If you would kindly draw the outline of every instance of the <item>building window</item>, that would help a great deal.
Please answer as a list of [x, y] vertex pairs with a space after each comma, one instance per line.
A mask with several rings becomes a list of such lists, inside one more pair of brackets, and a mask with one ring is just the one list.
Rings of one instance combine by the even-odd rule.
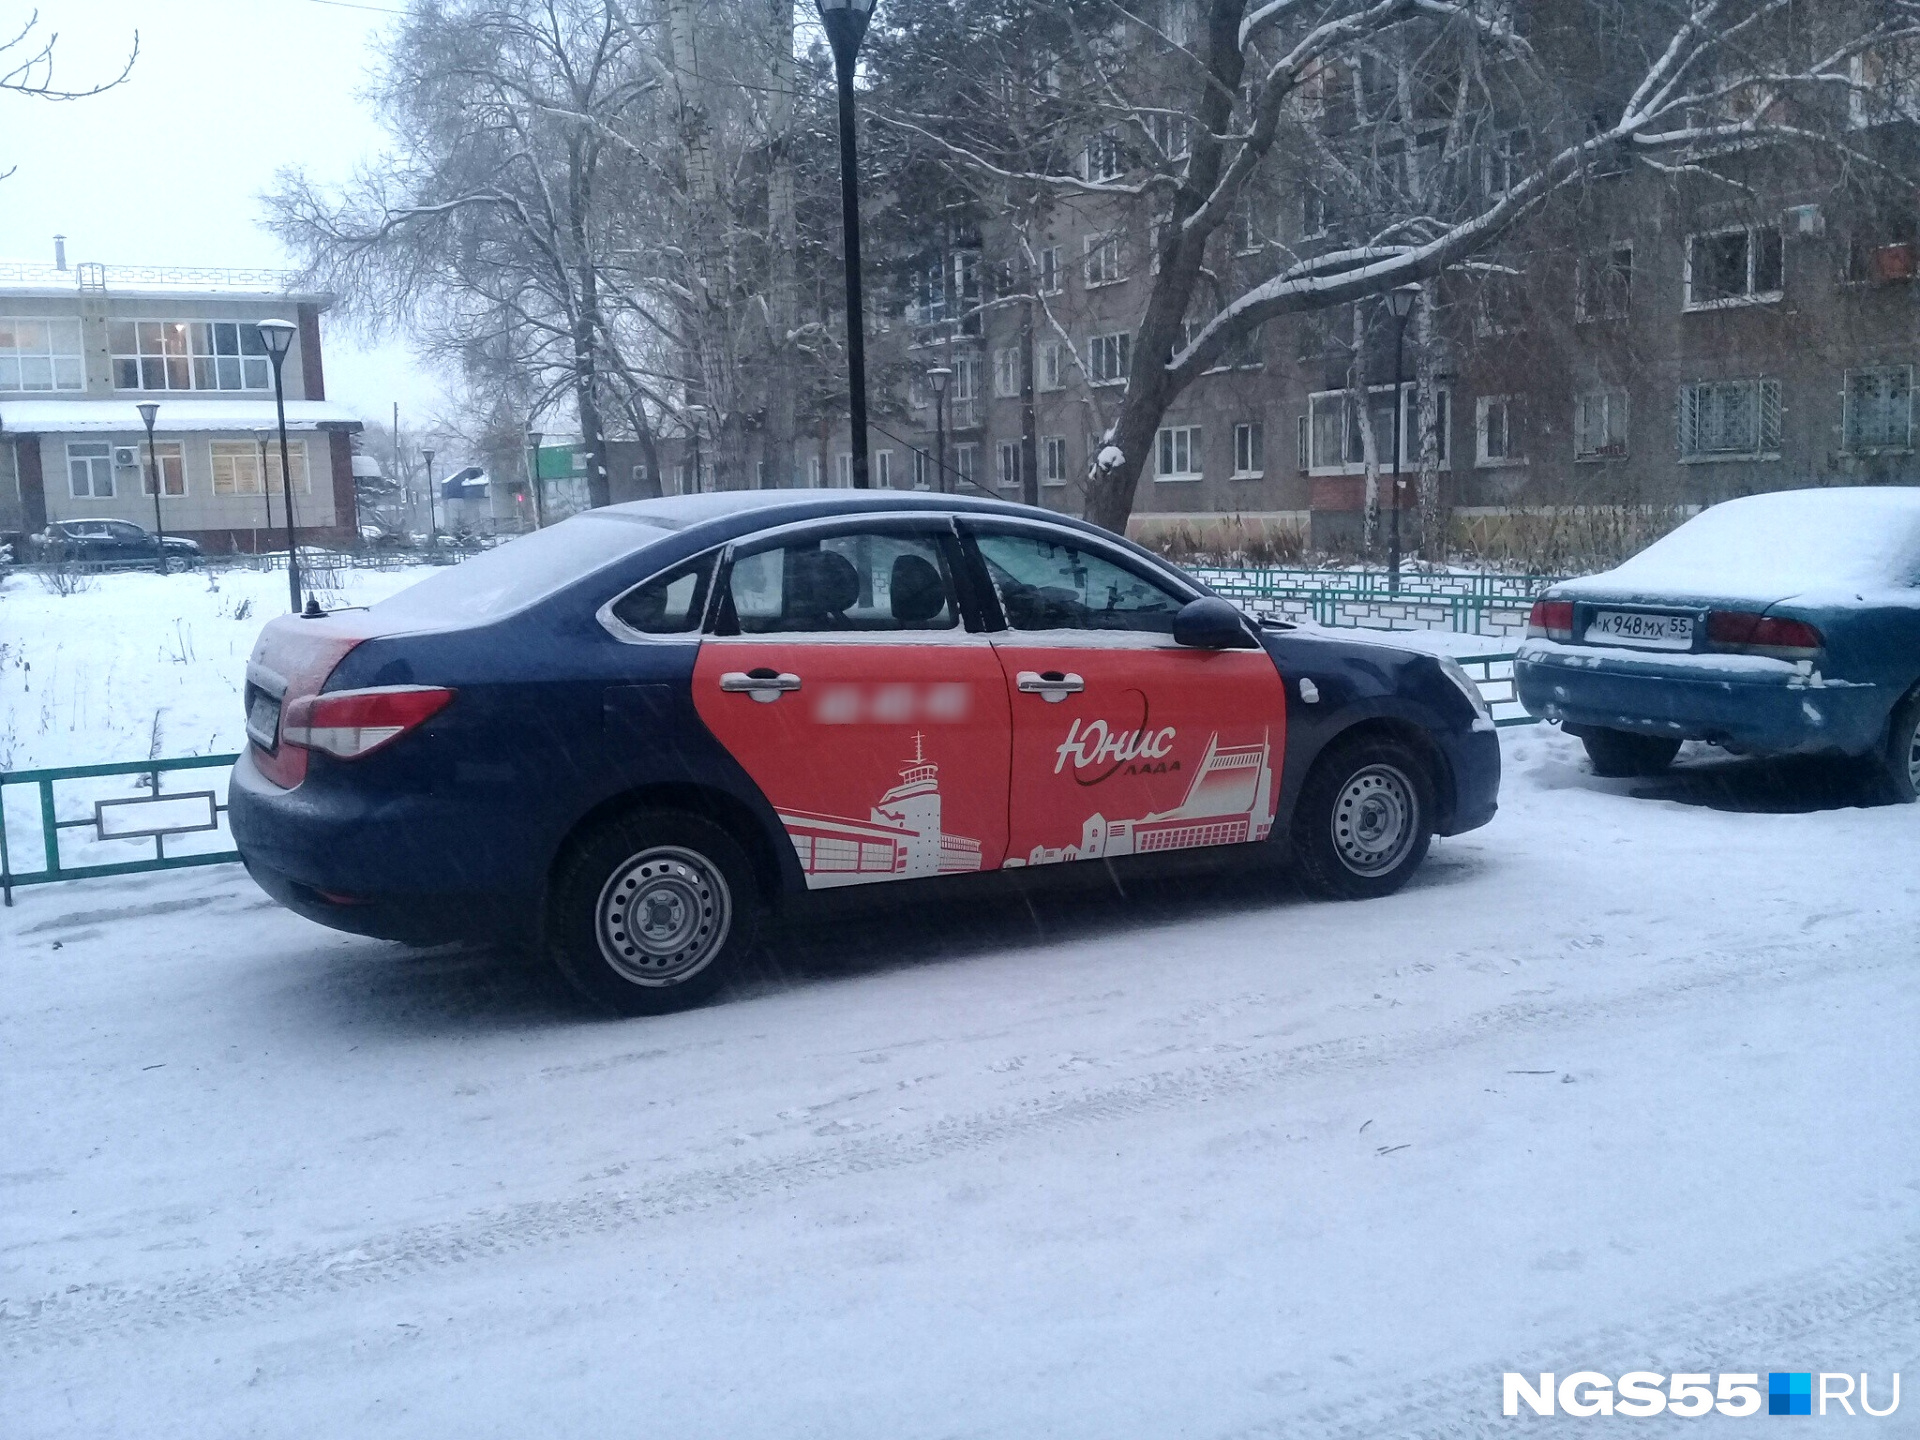
[[1095, 385], [1110, 385], [1123, 383], [1130, 373], [1130, 359], [1131, 337], [1129, 332], [1118, 332], [1092, 337], [1089, 349], [1089, 368]]
[[1065, 366], [1064, 347], [1058, 342], [1048, 342], [1040, 345], [1037, 352], [1038, 388], [1043, 391], [1057, 391], [1063, 389], [1065, 384]]
[[[823, 461], [818, 455], [807, 457], [807, 488], [822, 488]], [[682, 464], [680, 471], [682, 477], [680, 493], [688, 493], [687, 481], [688, 467]]]
[[1844, 447], [1851, 452], [1912, 449], [1912, 366], [1884, 366], [1847, 371], [1844, 383]]
[[1021, 482], [1021, 443], [1016, 441], [1003, 441], [998, 444], [998, 467], [997, 476], [1000, 487], [1004, 489], [1017, 488]]
[[1062, 287], [1062, 258], [1060, 245], [1043, 247], [1038, 253], [1038, 269], [1039, 293], [1046, 295], [1060, 294]]
[[1042, 467], [1041, 478], [1043, 485], [1064, 485], [1067, 479], [1067, 439], [1061, 436], [1049, 436], [1043, 438], [1041, 450]]
[[1698, 383], [1682, 387], [1680, 395], [1680, 452], [1683, 460], [1726, 458], [1777, 458], [1781, 441], [1781, 391], [1778, 379], [1745, 379], [1732, 381]]
[[978, 486], [978, 474], [979, 444], [971, 442], [956, 445], [954, 452], [954, 470], [959, 480], [965, 483]]
[[1094, 287], [1116, 283], [1124, 279], [1121, 262], [1121, 240], [1111, 232], [1084, 236], [1085, 255], [1082, 269], [1087, 287]]
[[1184, 481], [1201, 479], [1201, 426], [1160, 428], [1157, 438], [1157, 479]]
[[[1305, 469], [1314, 474], [1356, 474], [1365, 472], [1365, 438], [1360, 421], [1359, 409], [1351, 392], [1344, 390], [1311, 394], [1305, 434]], [[1384, 473], [1392, 470], [1395, 448], [1395, 408], [1392, 385], [1369, 388], [1367, 408], [1379, 470]], [[1410, 382], [1401, 386], [1402, 470], [1418, 467], [1421, 448], [1417, 386]], [[1450, 468], [1451, 395], [1448, 387], [1438, 387], [1435, 429], [1439, 468]]]
[[1920, 120], [1920, 50], [1911, 41], [1870, 49], [1850, 59], [1849, 123], [1856, 129], [1902, 120]]
[[1526, 155], [1531, 143], [1530, 131], [1525, 128], [1517, 128], [1494, 135], [1484, 154], [1483, 175], [1484, 189], [1489, 198], [1497, 199], [1510, 193], [1524, 176]]
[[927, 381], [924, 375], [916, 372], [909, 375], [907, 383], [907, 402], [910, 409], [925, 409], [931, 404]]
[[1612, 246], [1604, 255], [1582, 257], [1577, 263], [1576, 319], [1581, 322], [1623, 318], [1629, 314], [1633, 265], [1633, 248], [1630, 243]]
[[0, 391], [78, 391], [84, 389], [84, 371], [79, 321], [73, 320], [22, 318], [0, 318]]
[[1235, 253], [1241, 255], [1257, 253], [1262, 247], [1263, 243], [1257, 226], [1255, 212], [1251, 200], [1243, 196], [1235, 205], [1232, 212], [1232, 242]]
[[980, 359], [976, 354], [957, 355], [952, 360], [953, 376], [951, 381], [954, 400], [956, 404], [970, 403], [978, 396]]
[[261, 492], [261, 468], [259, 447], [252, 442], [215, 440], [210, 446], [213, 495], [218, 496], [258, 496]]
[[916, 490], [926, 491], [934, 488], [935, 470], [935, 457], [928, 452], [915, 448], [913, 452], [913, 485]]
[[151, 496], [155, 494], [154, 470], [159, 471], [164, 495], [170, 497], [186, 495], [183, 442], [155, 440], [152, 444], [151, 467], [146, 445], [139, 447], [138, 458], [142, 494]]
[[922, 323], [938, 323], [946, 318], [946, 291], [944, 262], [937, 259], [930, 262], [920, 274], [915, 306], [917, 319]]
[[76, 498], [113, 498], [115, 491], [111, 444], [104, 442], [68, 442], [66, 449], [71, 497]]
[[835, 456], [835, 484], [837, 488], [853, 488], [853, 475], [852, 456], [850, 452], [841, 452]]
[[1234, 478], [1254, 478], [1264, 474], [1264, 447], [1263, 426], [1262, 422], [1243, 422], [1234, 426]]
[[952, 258], [953, 280], [953, 302], [956, 318], [960, 323], [961, 333], [971, 335], [980, 334], [980, 307], [982, 299], [980, 253], [973, 250], [955, 252]]
[[1021, 372], [1020, 353], [1017, 347], [1007, 347], [995, 351], [993, 356], [994, 376], [994, 394], [1002, 398], [1015, 398], [1021, 394]]
[[272, 389], [271, 364], [257, 325], [231, 322], [144, 321], [116, 320], [108, 325], [115, 388], [122, 390], [199, 390], [254, 391]]
[[1779, 227], [1758, 225], [1689, 236], [1686, 255], [1686, 307], [1692, 309], [1767, 302], [1781, 299], [1783, 288], [1783, 242]]
[[1149, 118], [1149, 127], [1154, 143], [1164, 159], [1170, 162], [1186, 159], [1190, 151], [1191, 126], [1187, 116], [1155, 111]]
[[1118, 179], [1124, 171], [1124, 157], [1118, 132], [1111, 128], [1090, 136], [1086, 139], [1083, 157], [1083, 171], [1086, 179], [1095, 182], [1106, 182]]
[[1486, 468], [1526, 464], [1518, 424], [1518, 402], [1512, 396], [1483, 396], [1476, 401], [1476, 466]]
[[1576, 460], [1600, 460], [1626, 457], [1628, 451], [1628, 396], [1624, 390], [1603, 390], [1577, 395], [1574, 431]]
[[883, 449], [872, 453], [873, 466], [872, 481], [876, 488], [891, 489], [893, 484], [892, 471], [893, 453], [891, 449]]

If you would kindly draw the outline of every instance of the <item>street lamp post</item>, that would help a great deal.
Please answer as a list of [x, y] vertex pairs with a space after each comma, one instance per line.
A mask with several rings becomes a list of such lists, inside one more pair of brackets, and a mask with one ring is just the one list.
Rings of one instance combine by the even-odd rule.
[[708, 410], [704, 405], [692, 404], [686, 407], [690, 431], [692, 464], [690, 493], [703, 493], [700, 441], [701, 423]]
[[1398, 596], [1401, 562], [1401, 535], [1400, 526], [1404, 419], [1406, 407], [1403, 385], [1404, 338], [1408, 321], [1421, 295], [1418, 284], [1407, 284], [1388, 292], [1387, 301], [1396, 324], [1393, 400], [1395, 405], [1394, 448], [1392, 475], [1392, 507], [1389, 544], [1389, 596]]
[[433, 477], [433, 463], [435, 452], [433, 448], [423, 448], [422, 452], [426, 470], [427, 494], [429, 505], [430, 541], [437, 546], [438, 536]]
[[284, 402], [283, 363], [297, 329], [293, 323], [282, 319], [268, 319], [259, 322], [257, 327], [272, 364], [276, 405], [276, 424], [282, 469], [284, 506], [286, 517], [290, 606], [294, 614], [302, 610], [296, 543], [296, 526]]
[[946, 468], [946, 436], [944, 400], [948, 382], [952, 374], [951, 369], [944, 365], [930, 367], [927, 377], [935, 395], [936, 418], [936, 487], [942, 494], [948, 491]]
[[163, 483], [157, 463], [154, 438], [154, 427], [159, 406], [157, 402], [142, 402], [136, 407], [145, 428], [147, 439], [148, 473], [153, 488], [155, 512], [155, 532], [158, 573], [165, 575], [167, 570], [161, 509], [161, 493]]
[[534, 504], [536, 529], [544, 528], [543, 484], [539, 472], [539, 452], [543, 433], [529, 426], [526, 432], [529, 486]]
[[[268, 481], [268, 444], [274, 432], [267, 428], [256, 428], [255, 432], [259, 459], [259, 482], [262, 490], [266, 533], [270, 538], [272, 530], [271, 499]], [[256, 530], [254, 552], [257, 557], [262, 553], [260, 535]]]
[[815, 0], [834, 56], [837, 81], [843, 235], [846, 283], [852, 470], [853, 487], [868, 488], [867, 406], [864, 347], [864, 316], [861, 293], [857, 159], [855, 131], [854, 80], [858, 50], [867, 30], [875, 0]]

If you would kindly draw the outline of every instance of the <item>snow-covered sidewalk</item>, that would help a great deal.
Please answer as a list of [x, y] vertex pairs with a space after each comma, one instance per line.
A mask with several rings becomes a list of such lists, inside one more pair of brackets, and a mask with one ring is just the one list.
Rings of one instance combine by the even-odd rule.
[[[1371, 905], [1306, 904], [1276, 880], [965, 908], [790, 936], [763, 982], [701, 1012], [630, 1023], [585, 1018], [546, 976], [502, 955], [407, 949], [328, 933], [271, 907], [235, 868], [29, 890], [0, 920], [6, 1131], [0, 1235], [0, 1337], [10, 1435], [515, 1436], [1470, 1436], [1539, 1428], [1499, 1417], [1500, 1371], [1920, 1370], [1920, 1161], [1910, 1119], [1920, 1105], [1919, 808], [1794, 810], [1824, 773], [1697, 759], [1661, 782], [1597, 782], [1565, 738], [1540, 728], [1508, 732], [1504, 811], [1488, 829], [1442, 843], [1409, 890]], [[1734, 1422], [1658, 1420], [1635, 1433], [1713, 1435]]]

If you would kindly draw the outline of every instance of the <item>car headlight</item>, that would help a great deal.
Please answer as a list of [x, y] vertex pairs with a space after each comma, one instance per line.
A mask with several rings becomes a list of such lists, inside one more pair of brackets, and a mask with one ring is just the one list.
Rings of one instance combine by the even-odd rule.
[[1474, 680], [1452, 656], [1438, 656], [1441, 670], [1469, 700], [1478, 718], [1492, 725], [1493, 717], [1491, 708]]

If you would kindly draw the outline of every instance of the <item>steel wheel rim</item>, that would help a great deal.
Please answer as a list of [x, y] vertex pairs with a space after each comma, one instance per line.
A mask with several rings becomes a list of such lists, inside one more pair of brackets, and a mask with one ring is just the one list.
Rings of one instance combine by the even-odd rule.
[[1907, 770], [1910, 786], [1920, 792], [1920, 719], [1917, 719], [1909, 735], [1907, 749]]
[[663, 845], [640, 852], [618, 866], [602, 888], [595, 909], [595, 935], [605, 961], [628, 983], [655, 988], [683, 983], [707, 968], [724, 944], [731, 926], [731, 892], [720, 870], [696, 851]]
[[1335, 798], [1330, 830], [1336, 853], [1349, 871], [1365, 878], [1390, 872], [1413, 847], [1418, 834], [1419, 806], [1416, 791], [1407, 776], [1394, 766], [1377, 762], [1352, 774]]

